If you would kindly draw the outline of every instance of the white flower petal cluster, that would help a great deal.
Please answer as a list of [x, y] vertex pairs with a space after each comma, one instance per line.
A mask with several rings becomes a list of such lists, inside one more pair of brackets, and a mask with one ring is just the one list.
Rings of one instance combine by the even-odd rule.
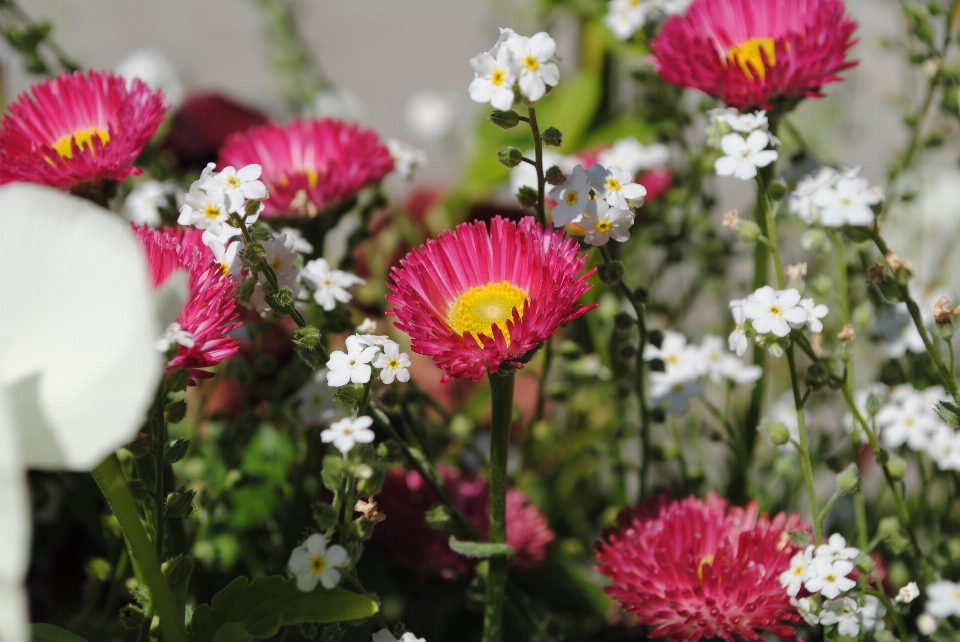
[[151, 179], [147, 179], [137, 184], [124, 201], [123, 215], [129, 221], [139, 226], [145, 225], [154, 229], [161, 225], [160, 207], [165, 205], [169, 206], [179, 194], [180, 190], [175, 183], [168, 181], [163, 182]]
[[585, 169], [578, 163], [565, 180], [551, 189], [548, 195], [557, 203], [550, 214], [555, 227], [561, 227], [572, 223], [586, 232], [586, 243], [593, 245], [603, 245], [611, 238], [622, 242], [629, 238], [629, 230], [633, 222], [632, 208], [640, 207], [646, 194], [646, 188], [634, 182], [633, 174], [617, 166], [608, 167], [596, 163]]
[[300, 421], [308, 425], [314, 425], [327, 423], [333, 418], [336, 408], [331, 388], [326, 381], [327, 368], [323, 368], [315, 373], [303, 387], [291, 396], [290, 401], [295, 405]]
[[309, 260], [299, 274], [300, 281], [305, 285], [312, 295], [313, 299], [326, 311], [330, 311], [335, 308], [337, 302], [346, 303], [352, 300], [352, 295], [346, 290], [355, 285], [364, 284], [365, 280], [353, 274], [332, 268], [324, 258]]
[[706, 130], [708, 146], [718, 149], [723, 149], [723, 138], [736, 131], [745, 137], [757, 130], [767, 135], [770, 147], [780, 146], [780, 141], [769, 130], [769, 121], [764, 110], [753, 112], [742, 113], [731, 107], [721, 107], [707, 111], [708, 125]]
[[158, 48], [145, 48], [132, 51], [115, 67], [115, 71], [127, 80], [127, 86], [130, 87], [134, 79], [139, 79], [149, 86], [153, 90], [161, 90], [165, 96], [169, 107], [174, 110], [182, 104], [186, 95], [185, 89], [174, 66], [163, 54]]
[[293, 550], [288, 561], [288, 569], [296, 578], [297, 587], [300, 591], [309, 592], [313, 591], [319, 582], [325, 589], [333, 589], [339, 584], [341, 577], [340, 569], [346, 565], [349, 559], [346, 549], [338, 545], [328, 546], [326, 536], [316, 533], [308, 537], [305, 542]]
[[919, 391], [907, 383], [894, 388], [874, 419], [881, 442], [888, 448], [896, 448], [905, 445], [914, 451], [927, 454], [941, 470], [960, 471], [960, 434], [941, 421], [935, 410], [937, 402], [946, 395], [944, 389], [938, 385]]
[[809, 224], [818, 223], [825, 227], [861, 226], [873, 224], [875, 217], [872, 207], [885, 199], [880, 188], [875, 186], [871, 187], [868, 179], [859, 176], [860, 167], [841, 172], [829, 167], [821, 167], [817, 172], [799, 181], [789, 198], [788, 205], [790, 212], [796, 215]]
[[766, 335], [779, 338], [787, 337], [793, 329], [801, 329], [805, 327], [816, 334], [824, 330], [821, 320], [828, 312], [826, 305], [818, 305], [811, 299], [803, 299], [798, 290], [791, 288], [778, 291], [769, 286], [764, 286], [743, 300], [730, 301], [730, 307], [736, 326], [729, 338], [729, 348], [740, 356], [745, 353], [748, 345], [747, 338], [747, 324], [758, 335]]
[[355, 334], [346, 339], [347, 352], [333, 351], [326, 365], [329, 370], [326, 376], [328, 385], [338, 387], [351, 383], [362, 384], [369, 382], [375, 368], [380, 370], [379, 377], [384, 384], [390, 384], [394, 381], [407, 382], [410, 378], [409, 369], [411, 362], [408, 354], [401, 352], [398, 344], [385, 335]]
[[646, 188], [634, 182], [634, 176], [629, 172], [616, 166], [606, 167], [596, 162], [586, 170], [590, 186], [598, 198], [603, 200], [611, 207], [622, 209], [635, 208], [642, 206], [643, 200], [647, 193]]
[[683, 13], [689, 5], [691, 0], [610, 0], [608, 7], [608, 13], [603, 17], [604, 22], [617, 38], [624, 41], [629, 39], [635, 31], [642, 28], [648, 21], [661, 20], [666, 17]]
[[646, 146], [633, 136], [629, 136], [617, 140], [609, 147], [600, 151], [597, 156], [596, 162], [607, 168], [618, 168], [634, 176], [640, 172], [655, 168], [665, 167], [670, 157], [669, 147], [661, 143], [654, 143]]
[[[296, 293], [299, 272], [300, 256], [295, 250], [296, 239], [289, 234], [283, 233], [272, 241], [265, 241], [261, 243], [264, 249], [266, 262], [275, 272], [279, 288], [287, 288]], [[260, 273], [250, 302], [257, 311], [263, 313], [267, 312], [270, 308], [266, 301], [263, 286], [267, 281], [265, 274]]]
[[588, 245], [599, 246], [604, 245], [611, 239], [621, 242], [627, 241], [630, 236], [630, 229], [634, 222], [634, 216], [631, 210], [612, 207], [604, 200], [594, 199], [589, 201], [581, 218], [575, 225], [585, 231], [584, 240]]
[[414, 172], [427, 166], [427, 155], [425, 151], [394, 138], [387, 138], [386, 143], [389, 154], [394, 163], [394, 167], [393, 172], [402, 178], [408, 180], [412, 179]]
[[438, 140], [450, 133], [455, 121], [455, 110], [448, 95], [441, 91], [434, 89], [426, 89], [415, 94], [407, 103], [404, 114], [406, 126], [415, 136], [425, 140]]
[[521, 36], [508, 28], [501, 28], [498, 41], [491, 50], [477, 55], [469, 61], [475, 72], [475, 77], [469, 87], [470, 98], [477, 102], [489, 103], [497, 110], [506, 111], [512, 108], [515, 98], [515, 85], [526, 100], [535, 102], [544, 96], [548, 87], [557, 86], [561, 74], [555, 62], [556, 42], [545, 32], [540, 32], [530, 37]]
[[369, 429], [373, 422], [372, 418], [367, 416], [361, 416], [356, 418], [345, 418], [331, 424], [329, 428], [322, 431], [320, 436], [323, 443], [331, 443], [344, 455], [350, 451], [357, 443], [372, 443], [376, 435]]
[[569, 177], [561, 183], [550, 190], [549, 195], [556, 203], [551, 213], [551, 218], [555, 227], [560, 227], [580, 221], [587, 205], [590, 200], [590, 192], [591, 188], [586, 170], [581, 165], [577, 165]]
[[871, 595], [865, 595], [862, 599], [862, 605], [849, 596], [826, 601], [819, 615], [819, 623], [825, 626], [836, 624], [839, 635], [854, 637], [858, 636], [861, 630], [868, 631], [872, 630], [881, 631], [885, 628], [883, 618], [887, 611], [878, 598]]
[[945, 580], [941, 580], [929, 584], [926, 589], [927, 601], [925, 611], [936, 618], [946, 618], [960, 614], [960, 583]]
[[195, 336], [190, 332], [182, 329], [181, 325], [177, 322], [171, 322], [160, 337], [154, 343], [155, 348], [158, 352], [165, 353], [174, 345], [180, 345], [189, 348], [195, 347]]
[[734, 132], [724, 135], [720, 141], [720, 147], [724, 155], [715, 161], [715, 170], [718, 176], [733, 176], [742, 180], [749, 180], [756, 177], [758, 168], [766, 167], [778, 159], [778, 151], [767, 149], [771, 144], [771, 137], [767, 132], [760, 130], [753, 130], [745, 138], [740, 132]]
[[723, 338], [712, 335], [705, 335], [702, 339], [699, 347], [701, 368], [713, 383], [720, 384], [728, 381], [740, 385], [747, 385], [755, 383], [764, 374], [759, 366], [744, 363], [742, 359], [728, 351], [726, 343]]
[[[184, 195], [178, 223], [182, 225], [191, 225], [199, 229], [208, 230], [215, 234], [219, 234], [222, 226], [226, 225], [230, 214], [243, 212], [247, 200], [263, 200], [269, 197], [265, 186], [259, 179], [262, 171], [261, 165], [251, 164], [238, 170], [231, 166], [226, 167], [220, 172], [215, 172], [215, 163], [209, 163], [201, 173], [200, 178], [192, 184], [188, 193]], [[248, 223], [254, 223], [258, 213], [246, 219]]]

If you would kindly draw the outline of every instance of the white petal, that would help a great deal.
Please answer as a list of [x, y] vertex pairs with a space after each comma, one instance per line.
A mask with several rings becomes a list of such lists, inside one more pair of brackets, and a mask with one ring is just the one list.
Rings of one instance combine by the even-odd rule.
[[328, 567], [338, 568], [342, 566], [346, 563], [348, 557], [346, 550], [341, 546], [335, 545], [326, 550], [325, 560]]
[[[0, 383], [6, 387], [14, 423], [22, 433], [21, 446], [26, 466], [87, 470], [136, 434], [162, 374], [163, 361], [152, 345], [161, 332], [156, 302], [143, 249], [124, 223], [113, 214], [90, 203], [49, 188], [32, 185], [13, 185], [0, 188], [0, 211], [4, 212], [5, 227], [0, 255], [0, 300], [18, 303], [5, 306], [0, 333]], [[48, 314], [50, 291], [56, 287], [56, 309]]]
[[27, 501], [26, 472], [21, 465], [17, 431], [8, 412], [4, 390], [0, 387], [0, 513], [3, 517], [0, 521], [0, 581], [0, 640], [27, 641], [26, 627], [27, 617], [26, 598], [23, 586], [29, 559], [30, 520]]
[[725, 156], [718, 158], [715, 162], [715, 171], [718, 176], [731, 176], [736, 172], [740, 163], [734, 158], [730, 156]]
[[543, 79], [538, 75], [531, 73], [527, 73], [522, 75], [519, 81], [520, 88], [523, 95], [531, 101], [536, 101], [543, 97], [546, 87]]

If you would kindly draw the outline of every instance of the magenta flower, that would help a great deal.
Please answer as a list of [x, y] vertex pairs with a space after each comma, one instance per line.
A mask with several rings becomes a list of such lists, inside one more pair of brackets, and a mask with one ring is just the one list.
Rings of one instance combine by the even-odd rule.
[[128, 89], [125, 79], [108, 72], [78, 72], [61, 75], [33, 86], [29, 94], [25, 94], [12, 103], [0, 122], [0, 184], [20, 181], [49, 185], [65, 190], [106, 181], [122, 181], [141, 172], [133, 164], [164, 118], [166, 108], [162, 92], [152, 93], [142, 81], [134, 80]]
[[465, 223], [412, 251], [391, 272], [390, 294], [386, 297], [395, 307], [387, 313], [396, 317], [395, 325], [412, 337], [411, 350], [432, 357], [445, 372], [442, 381], [465, 376], [477, 381], [485, 372], [496, 372], [503, 364], [522, 369], [521, 358], [551, 336], [560, 325], [580, 317], [596, 305], [582, 305], [576, 302], [590, 287], [587, 281], [593, 270], [581, 275], [586, 259], [585, 255], [578, 256], [578, 246], [575, 240], [564, 240], [562, 232], [545, 231], [532, 217], [524, 218], [519, 224], [497, 216], [491, 221], [489, 230], [484, 222]]
[[858, 64], [846, 58], [847, 52], [857, 41], [851, 38], [858, 24], [844, 15], [845, 7], [841, 0], [696, 0], [684, 15], [670, 17], [651, 44], [655, 66], [662, 77], [673, 84], [700, 89], [743, 112], [756, 108], [772, 109], [774, 101], [791, 101], [807, 97], [821, 97], [820, 88], [825, 84], [842, 80], [838, 73]]
[[264, 216], [315, 216], [327, 209], [355, 195], [365, 187], [377, 183], [394, 168], [388, 149], [373, 130], [362, 130], [358, 125], [330, 119], [294, 120], [287, 125], [269, 124], [235, 134], [228, 138], [220, 153], [220, 166], [241, 167], [258, 163], [262, 168], [261, 180], [269, 191], [270, 199], [264, 202]]
[[805, 528], [798, 515], [759, 516], [755, 501], [745, 508], [728, 508], [724, 499], [712, 493], [704, 500], [693, 497], [677, 501], [665, 496], [654, 497], [620, 514], [617, 526], [606, 531], [597, 545], [598, 570], [612, 579], [613, 584], [604, 589], [643, 624], [653, 627], [650, 638], [665, 637], [672, 642], [719, 638], [731, 642], [739, 638], [752, 642], [766, 642], [762, 633], [770, 633], [791, 640], [797, 640], [792, 623], [800, 621], [779, 581], [779, 574], [789, 568], [791, 556], [798, 550], [792, 543], [788, 532]]

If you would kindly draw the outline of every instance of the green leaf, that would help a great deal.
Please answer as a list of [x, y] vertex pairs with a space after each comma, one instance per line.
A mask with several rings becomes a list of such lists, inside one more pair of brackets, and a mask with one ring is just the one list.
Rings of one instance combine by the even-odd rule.
[[30, 627], [30, 638], [31, 642], [87, 642], [84, 639], [70, 632], [56, 626], [49, 624], [32, 624]]
[[471, 558], [484, 559], [495, 557], [513, 557], [515, 553], [514, 549], [507, 544], [500, 544], [480, 542], [460, 541], [452, 536], [449, 539], [449, 545], [451, 549], [460, 554]]
[[550, 558], [543, 564], [535, 568], [512, 573], [511, 578], [523, 590], [531, 596], [541, 599], [557, 611], [570, 613], [580, 616], [591, 616], [602, 619], [608, 611], [612, 602], [599, 586], [574, 562], [556, 554]]
[[309, 593], [298, 591], [294, 581], [281, 576], [257, 577], [252, 583], [240, 576], [212, 598], [212, 605], [201, 605], [194, 613], [188, 640], [192, 642], [245, 642], [249, 640], [270, 638], [277, 634], [281, 626], [308, 623], [324, 624], [365, 619], [379, 611], [377, 603], [367, 597], [339, 589], [327, 590], [320, 587]]

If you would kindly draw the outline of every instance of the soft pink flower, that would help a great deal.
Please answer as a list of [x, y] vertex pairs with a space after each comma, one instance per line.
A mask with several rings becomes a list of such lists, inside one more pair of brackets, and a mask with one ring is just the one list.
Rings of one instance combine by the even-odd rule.
[[486, 372], [495, 372], [502, 366], [522, 368], [521, 359], [553, 334], [559, 326], [580, 317], [596, 305], [582, 305], [576, 302], [591, 286], [586, 282], [594, 270], [581, 274], [587, 255], [578, 256], [579, 245], [573, 240], [564, 240], [562, 232], [544, 231], [531, 216], [517, 223], [496, 216], [491, 222], [489, 230], [484, 222], [465, 223], [412, 251], [391, 272], [390, 294], [386, 297], [395, 307], [387, 313], [397, 318], [395, 325], [412, 337], [411, 350], [432, 357], [445, 372], [442, 381], [464, 376], [477, 381]]
[[238, 327], [235, 292], [236, 285], [232, 276], [226, 275], [200, 240], [200, 235], [194, 232], [183, 233], [181, 228], [168, 228], [153, 230], [146, 227], [134, 227], [137, 236], [146, 250], [154, 286], [158, 288], [179, 268], [188, 272], [189, 293], [188, 298], [177, 319], [182, 329], [193, 334], [195, 344], [191, 347], [179, 345], [176, 354], [168, 363], [167, 370], [185, 369], [190, 371], [191, 385], [197, 379], [211, 378], [215, 374], [203, 368], [213, 367], [238, 351], [239, 341], [229, 336], [230, 332]]
[[846, 59], [847, 52], [857, 42], [852, 37], [858, 24], [844, 15], [845, 7], [841, 0], [696, 0], [684, 15], [670, 17], [651, 44], [654, 62], [659, 73], [670, 83], [699, 89], [742, 111], [758, 108], [772, 109], [775, 101], [791, 101], [807, 97], [820, 97], [823, 84], [842, 80], [838, 73], [857, 64]]
[[676, 501], [664, 496], [654, 497], [620, 514], [617, 526], [606, 531], [597, 545], [598, 570], [611, 578], [613, 584], [604, 589], [643, 624], [653, 627], [650, 638], [666, 637], [671, 642], [718, 638], [731, 642], [736, 639], [765, 642], [762, 633], [771, 633], [788, 640], [797, 640], [792, 623], [800, 621], [779, 581], [779, 574], [789, 568], [791, 556], [797, 551], [787, 532], [804, 528], [799, 516], [779, 514], [771, 520], [765, 515], [758, 517], [757, 503], [727, 509], [726, 501], [712, 492], [705, 501], [694, 497]]
[[378, 182], [394, 168], [388, 149], [373, 130], [363, 130], [357, 125], [330, 119], [294, 120], [287, 125], [269, 124], [235, 134], [227, 140], [220, 152], [220, 166], [242, 167], [254, 163], [262, 166], [261, 180], [269, 191], [270, 199], [264, 202], [264, 216], [315, 216], [355, 195], [363, 188]]
[[133, 80], [128, 90], [126, 80], [109, 72], [77, 72], [63, 74], [34, 86], [9, 106], [9, 113], [0, 120], [0, 183], [20, 181], [48, 185], [67, 190], [83, 185], [111, 181], [124, 181], [129, 175], [141, 173], [133, 164], [164, 118], [166, 108], [162, 92], [152, 92], [141, 80]]

